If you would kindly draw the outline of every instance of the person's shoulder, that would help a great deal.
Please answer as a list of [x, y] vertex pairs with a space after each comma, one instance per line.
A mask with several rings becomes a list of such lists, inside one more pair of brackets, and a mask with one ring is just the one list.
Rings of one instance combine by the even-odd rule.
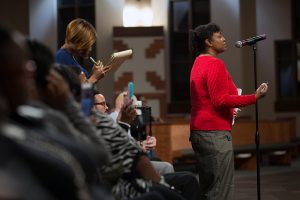
[[213, 62], [216, 62], [223, 63], [223, 62], [220, 58], [208, 55], [201, 56], [201, 55], [197, 57], [196, 60], [197, 61]]
[[63, 48], [61, 48], [56, 51], [56, 55], [60, 55], [67, 54], [69, 53]]
[[225, 65], [223, 61], [223, 60], [220, 59], [220, 58], [209, 56], [210, 58], [207, 59], [207, 65], [211, 67], [208, 68], [212, 69], [216, 67], [216, 68], [225, 67]]
[[59, 48], [55, 54], [55, 60], [58, 61], [62, 60], [70, 56], [68, 52], [63, 48], [60, 48], [60, 50]]
[[212, 73], [223, 73], [226, 69], [226, 67], [223, 61], [223, 60], [220, 59], [216, 57], [208, 56], [210, 58], [207, 58], [206, 63], [206, 68], [207, 72]]
[[217, 64], [224, 64], [223, 60], [221, 60], [221, 59], [217, 57], [209, 56], [209, 62]]
[[198, 56], [196, 59], [195, 64], [196, 64], [200, 65], [199, 64], [203, 65], [203, 64], [209, 68], [211, 68], [211, 66], [224, 66], [224, 62], [220, 59], [216, 57], [205, 55], [207, 56]]

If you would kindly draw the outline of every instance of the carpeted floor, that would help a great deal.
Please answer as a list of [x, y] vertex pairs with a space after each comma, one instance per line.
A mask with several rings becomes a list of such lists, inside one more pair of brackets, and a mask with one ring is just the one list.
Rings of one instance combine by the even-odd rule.
[[[261, 200], [296, 200], [300, 199], [300, 158], [293, 161], [291, 166], [261, 166], [260, 170], [261, 174], [260, 188], [261, 192]], [[235, 177], [235, 200], [253, 200], [257, 199], [257, 184], [256, 171], [242, 171], [236, 170]]]

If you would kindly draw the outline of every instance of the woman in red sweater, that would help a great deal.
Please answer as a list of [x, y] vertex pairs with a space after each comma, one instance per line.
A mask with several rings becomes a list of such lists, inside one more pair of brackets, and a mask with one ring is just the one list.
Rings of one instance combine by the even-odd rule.
[[232, 120], [237, 113], [234, 113], [234, 108], [255, 104], [256, 100], [260, 99], [267, 93], [268, 87], [266, 83], [261, 84], [254, 94], [244, 95], [238, 95], [236, 87], [227, 70], [225, 65], [221, 59], [217, 58], [218, 54], [223, 53], [226, 49], [225, 39], [221, 32], [220, 27], [212, 22], [208, 24], [196, 27], [192, 34], [192, 45], [194, 50], [199, 54], [196, 58], [193, 65], [190, 76], [191, 113], [190, 134], [190, 140], [198, 161], [197, 167], [199, 175], [200, 188], [203, 199], [225, 200], [229, 199], [233, 199], [233, 180], [234, 166], [233, 149], [231, 136]]

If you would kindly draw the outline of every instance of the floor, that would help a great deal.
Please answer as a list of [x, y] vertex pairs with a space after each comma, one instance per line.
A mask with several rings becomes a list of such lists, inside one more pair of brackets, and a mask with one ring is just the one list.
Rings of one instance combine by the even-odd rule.
[[[264, 163], [260, 168], [260, 189], [261, 193], [260, 198], [262, 200], [300, 200], [300, 156], [297, 157], [299, 158], [293, 159], [291, 166], [271, 166]], [[259, 199], [257, 193], [257, 174], [256, 170], [252, 171], [247, 170], [235, 170], [235, 196], [234, 200], [254, 200]], [[195, 173], [195, 166], [190, 164], [180, 166], [176, 165], [174, 166], [176, 171], [191, 171]]]
[[[300, 157], [292, 161], [291, 166], [260, 166], [260, 188], [261, 194], [260, 196], [262, 200], [295, 200], [300, 199]], [[257, 190], [257, 180], [256, 171], [246, 171], [236, 170], [235, 177], [235, 200], [251, 200], [258, 199]]]

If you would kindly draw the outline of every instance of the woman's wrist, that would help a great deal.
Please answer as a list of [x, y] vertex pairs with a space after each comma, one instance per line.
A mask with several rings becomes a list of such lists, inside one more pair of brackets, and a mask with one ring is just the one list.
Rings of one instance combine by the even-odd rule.
[[92, 76], [88, 79], [86, 79], [87, 84], [88, 83], [94, 84], [98, 81]]

